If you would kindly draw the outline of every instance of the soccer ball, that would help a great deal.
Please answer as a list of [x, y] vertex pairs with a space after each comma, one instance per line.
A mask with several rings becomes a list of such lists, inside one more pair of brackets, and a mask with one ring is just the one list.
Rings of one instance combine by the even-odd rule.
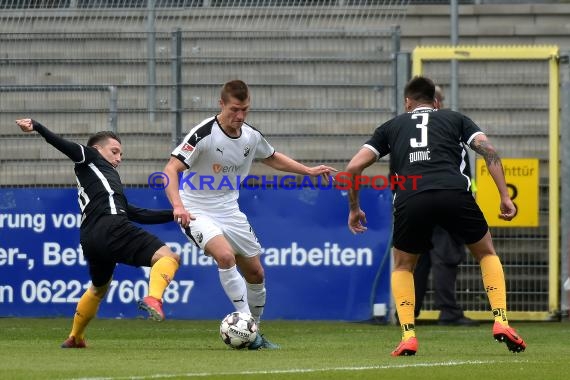
[[247, 347], [257, 338], [257, 325], [251, 315], [243, 312], [234, 312], [227, 315], [222, 321], [220, 327], [220, 336], [223, 342], [230, 347], [236, 349], [242, 349]]

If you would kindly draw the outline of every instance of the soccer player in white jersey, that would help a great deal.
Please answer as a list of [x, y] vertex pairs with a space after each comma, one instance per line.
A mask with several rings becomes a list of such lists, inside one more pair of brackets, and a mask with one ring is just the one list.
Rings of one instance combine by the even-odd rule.
[[[180, 223], [188, 238], [214, 258], [218, 266], [221, 285], [237, 311], [250, 313], [259, 325], [266, 301], [266, 293], [264, 271], [260, 258], [261, 247], [245, 215], [240, 211], [238, 203], [239, 190], [238, 185], [249, 173], [253, 160], [257, 159], [275, 169], [304, 175], [329, 177], [336, 169], [323, 165], [308, 167], [275, 150], [260, 132], [245, 122], [250, 106], [250, 94], [247, 84], [240, 80], [232, 80], [223, 85], [219, 102], [221, 110], [218, 114], [203, 121], [189, 131], [180, 145], [174, 149], [164, 171], [170, 181], [165, 191], [173, 207], [174, 218]], [[258, 339], [250, 345], [250, 349], [279, 349], [259, 333]], [[181, 181], [177, 175], [182, 172]], [[179, 192], [180, 183], [183, 187]]]

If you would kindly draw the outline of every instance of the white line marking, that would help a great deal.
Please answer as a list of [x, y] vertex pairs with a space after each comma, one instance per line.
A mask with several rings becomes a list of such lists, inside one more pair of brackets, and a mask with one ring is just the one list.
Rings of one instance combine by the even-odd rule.
[[493, 360], [488, 361], [472, 360], [466, 361], [450, 361], [444, 362], [422, 363], [399, 364], [370, 366], [338, 367], [320, 368], [269, 370], [229, 372], [204, 372], [188, 373], [166, 374], [158, 374], [143, 376], [113, 377], [97, 377], [75, 378], [69, 380], [121, 380], [125, 379], [132, 380], [157, 379], [192, 377], [221, 376], [252, 375], [289, 374], [290, 373], [310, 373], [321, 372], [344, 371], [356, 371], [380, 369], [394, 369], [420, 367], [445, 367], [469, 365], [490, 364], [494, 364], [500, 362]]

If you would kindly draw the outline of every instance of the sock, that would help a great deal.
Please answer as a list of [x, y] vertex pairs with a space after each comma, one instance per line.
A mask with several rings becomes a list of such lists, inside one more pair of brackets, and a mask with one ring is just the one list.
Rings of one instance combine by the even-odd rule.
[[246, 284], [244, 279], [238, 271], [235, 265], [228, 269], [218, 269], [221, 284], [226, 294], [238, 312], [250, 313], [246, 291]]
[[162, 297], [165, 290], [174, 277], [175, 274], [179, 266], [178, 262], [172, 257], [165, 256], [156, 261], [154, 265], [151, 267], [149, 283], [149, 295], [157, 299], [162, 301]]
[[401, 325], [402, 333], [402, 340], [406, 340], [412, 337], [415, 337], [414, 313], [415, 301], [415, 294], [413, 274], [408, 271], [392, 271], [391, 280], [392, 291], [395, 302], [399, 320]]
[[503, 268], [499, 258], [497, 255], [485, 255], [480, 261], [483, 282], [491, 307], [495, 321], [500, 323], [505, 326], [509, 325], [506, 313], [506, 288]]
[[254, 284], [246, 283], [249, 308], [253, 317], [259, 328], [260, 320], [261, 316], [263, 313], [266, 300], [266, 291], [265, 284], [264, 282], [260, 284]]
[[73, 320], [72, 330], [69, 336], [73, 336], [77, 339], [84, 339], [86, 327], [90, 321], [96, 314], [102, 298], [98, 298], [90, 289], [87, 289], [79, 300]]

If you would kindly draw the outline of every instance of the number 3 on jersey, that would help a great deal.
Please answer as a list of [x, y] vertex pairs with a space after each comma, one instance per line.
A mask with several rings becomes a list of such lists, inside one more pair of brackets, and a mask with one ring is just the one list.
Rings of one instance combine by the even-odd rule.
[[421, 135], [419, 142], [416, 138], [410, 138], [410, 144], [412, 148], [417, 148], [426, 147], [428, 143], [427, 144], [428, 136], [428, 131], [427, 126], [429, 118], [429, 113], [419, 113], [417, 114], [412, 114], [410, 119], [416, 119], [421, 116], [421, 123], [416, 124], [416, 128], [420, 129]]

